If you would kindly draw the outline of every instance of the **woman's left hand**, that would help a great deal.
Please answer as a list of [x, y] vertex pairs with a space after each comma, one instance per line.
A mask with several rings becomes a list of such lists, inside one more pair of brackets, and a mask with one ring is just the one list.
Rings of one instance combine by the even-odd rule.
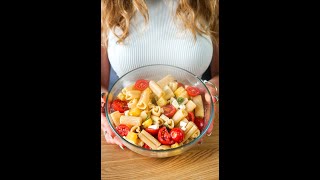
[[[211, 96], [207, 93], [205, 95], [205, 101], [204, 103], [206, 107], [206, 109], [210, 109], [210, 106], [214, 105], [214, 118], [212, 122], [209, 127], [208, 131], [207, 132], [207, 136], [211, 136], [213, 128], [213, 125], [216, 118], [219, 112], [219, 109], [217, 105], [219, 100], [218, 98], [219, 92], [219, 78], [217, 77], [210, 80], [210, 81], [213, 85], [209, 84], [211, 83], [206, 83], [206, 86], [210, 92]], [[208, 113], [207, 112], [205, 119], [209, 119], [210, 118], [210, 114]], [[213, 104], [211, 104], [210, 98], [212, 98]], [[201, 138], [200, 143], [202, 143], [203, 139], [202, 140]]]

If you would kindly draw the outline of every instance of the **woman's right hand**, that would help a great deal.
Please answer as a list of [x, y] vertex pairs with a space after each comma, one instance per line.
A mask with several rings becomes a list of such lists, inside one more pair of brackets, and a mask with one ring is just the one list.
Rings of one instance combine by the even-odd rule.
[[106, 95], [103, 97], [101, 97], [101, 128], [104, 133], [105, 138], [107, 143], [112, 144], [116, 144], [120, 146], [123, 150], [124, 145], [121, 142], [120, 138], [114, 134], [109, 125], [106, 118], [105, 108], [106, 100]]

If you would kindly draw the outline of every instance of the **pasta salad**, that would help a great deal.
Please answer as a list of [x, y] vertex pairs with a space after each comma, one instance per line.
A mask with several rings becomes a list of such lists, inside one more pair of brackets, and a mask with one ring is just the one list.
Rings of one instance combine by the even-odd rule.
[[186, 86], [181, 83], [176, 81], [172, 75], [168, 75], [156, 82], [152, 80], [140, 79], [130, 86], [123, 88], [119, 94], [117, 94], [117, 98], [111, 102], [109, 114], [115, 126], [118, 133], [129, 142], [147, 149], [158, 150], [162, 150], [179, 147], [190, 142], [199, 136], [204, 126], [204, 115], [205, 111], [201, 93], [197, 87], [190, 86]]

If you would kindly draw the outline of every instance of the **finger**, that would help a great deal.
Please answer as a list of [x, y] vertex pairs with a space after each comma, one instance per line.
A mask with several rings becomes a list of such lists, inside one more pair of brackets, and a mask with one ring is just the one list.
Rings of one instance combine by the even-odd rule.
[[107, 133], [105, 133], [105, 138], [107, 143], [110, 144], [115, 144], [114, 139]]
[[212, 133], [213, 129], [213, 125], [214, 121], [213, 120], [209, 127], [207, 133], [207, 134], [209, 137]]
[[117, 136], [116, 135], [113, 139], [115, 143], [123, 148], [125, 147], [122, 143], [119, 137]]
[[105, 108], [104, 110], [105, 106], [105, 101], [101, 96], [101, 113], [105, 113]]
[[204, 138], [201, 138], [198, 142], [198, 144], [202, 144], [204, 140]]
[[116, 136], [115, 135], [113, 131], [111, 129], [110, 125], [109, 125], [106, 117], [105, 114], [101, 113], [101, 126], [103, 130], [104, 131], [105, 131], [112, 137]]
[[101, 113], [101, 128], [104, 132], [107, 131], [107, 122], [106, 117], [104, 113]]

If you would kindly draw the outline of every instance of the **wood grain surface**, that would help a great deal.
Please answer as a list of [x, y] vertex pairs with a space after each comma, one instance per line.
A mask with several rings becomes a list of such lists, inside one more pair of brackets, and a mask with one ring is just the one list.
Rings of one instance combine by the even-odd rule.
[[108, 179], [145, 179], [149, 180], [166, 179], [182, 180], [187, 179], [194, 179], [219, 180], [219, 115], [216, 113], [213, 132], [210, 137], [205, 137], [203, 144], [194, 147], [188, 151], [180, 155], [167, 158], [153, 158], [145, 157], [136, 153], [135, 153], [128, 149], [121, 150], [119, 146], [107, 144], [103, 134], [101, 131], [101, 179], [105, 180]]

